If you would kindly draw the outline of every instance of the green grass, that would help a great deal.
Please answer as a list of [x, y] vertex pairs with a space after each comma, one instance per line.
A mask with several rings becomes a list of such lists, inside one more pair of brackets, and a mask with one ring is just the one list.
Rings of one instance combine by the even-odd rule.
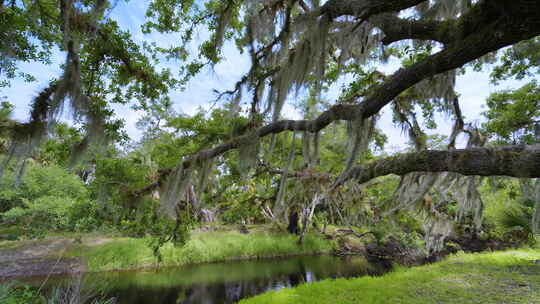
[[357, 304], [384, 303], [418, 304], [427, 303], [540, 303], [540, 250], [518, 250], [504, 252], [473, 254], [460, 254], [452, 256], [439, 263], [406, 269], [402, 268], [381, 277], [364, 277], [353, 279], [346, 279], [328, 280], [267, 293], [239, 302], [246, 304], [281, 303], [309, 304], [320, 303], [353, 303]]
[[[302, 246], [297, 244], [298, 237], [293, 235], [262, 232], [255, 232], [248, 234], [242, 234], [235, 231], [196, 234], [182, 247], [175, 247], [171, 244], [166, 244], [161, 250], [163, 260], [160, 265], [164, 267], [245, 259], [267, 258], [284, 256], [313, 254], [331, 252], [334, 248], [334, 243], [323, 239], [315, 235], [307, 235]], [[155, 266], [156, 261], [146, 239], [138, 239], [120, 238], [106, 244], [91, 248], [77, 248], [70, 251], [70, 256], [82, 256], [86, 260], [89, 271], [99, 271], [142, 268]]]

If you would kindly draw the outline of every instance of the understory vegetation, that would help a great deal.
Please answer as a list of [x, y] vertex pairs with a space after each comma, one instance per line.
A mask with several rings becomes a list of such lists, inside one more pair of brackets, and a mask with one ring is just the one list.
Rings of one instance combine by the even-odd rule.
[[160, 248], [160, 257], [158, 261], [152, 250], [148, 245], [149, 239], [115, 239], [106, 244], [91, 248], [73, 248], [68, 255], [80, 256], [87, 264], [89, 271], [102, 271], [145, 268], [158, 266], [162, 267], [179, 266], [191, 264], [210, 263], [237, 260], [284, 257], [298, 255], [306, 255], [330, 253], [335, 249], [333, 242], [324, 239], [316, 235], [307, 235], [303, 243], [299, 245], [295, 236], [281, 233], [255, 232], [248, 234], [244, 234], [232, 231], [228, 232], [199, 233], [190, 238], [184, 245], [175, 247], [173, 243], [168, 243]]
[[47, 292], [45, 292], [40, 288], [33, 287], [28, 285], [14, 282], [15, 283], [0, 283], [0, 303], [9, 304], [63, 304], [78, 303], [101, 304], [116, 304], [114, 297], [108, 299], [100, 295], [100, 291], [82, 285], [81, 276], [73, 278], [72, 285], [65, 287], [57, 287]]

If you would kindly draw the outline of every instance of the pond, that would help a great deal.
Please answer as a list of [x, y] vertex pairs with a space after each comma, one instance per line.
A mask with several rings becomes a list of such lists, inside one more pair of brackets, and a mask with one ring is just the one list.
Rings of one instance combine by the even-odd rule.
[[[383, 267], [367, 263], [363, 257], [341, 257], [322, 255], [324, 256], [308, 256], [274, 259], [206, 264], [156, 270], [113, 272], [90, 274], [84, 276], [82, 285], [97, 290], [103, 290], [106, 298], [115, 297], [118, 304], [156, 303], [160, 304], [225, 303], [235, 303], [241, 299], [253, 296], [264, 292], [330, 278], [355, 277], [366, 275], [381, 275], [384, 271]], [[47, 280], [46, 288], [50, 289], [55, 286], [65, 286], [71, 279], [67, 277], [52, 277]], [[34, 283], [42, 282], [44, 278], [35, 278]]]

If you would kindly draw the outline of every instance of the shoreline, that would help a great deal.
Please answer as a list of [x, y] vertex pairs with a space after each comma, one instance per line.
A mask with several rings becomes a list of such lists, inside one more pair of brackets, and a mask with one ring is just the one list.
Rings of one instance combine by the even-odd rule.
[[[271, 259], [285, 259], [289, 257], [331, 254], [335, 251], [332, 242], [323, 240], [317, 237], [312, 237], [316, 242], [312, 247], [295, 246], [284, 248], [280, 251], [270, 251], [263, 247], [259, 250], [254, 250], [251, 255], [246, 255], [239, 251], [234, 255], [234, 251], [226, 252], [220, 256], [210, 256], [205, 259], [195, 256], [190, 259], [182, 259], [182, 253], [188, 250], [165, 245], [164, 249], [167, 259], [157, 266], [149, 248], [144, 245], [145, 239], [92, 237], [85, 240], [80, 244], [73, 239], [61, 237], [52, 237], [41, 240], [23, 241], [15, 241], [3, 244], [5, 248], [0, 247], [0, 282], [23, 280], [49, 276], [64, 276], [82, 273], [93, 273], [115, 271], [132, 271], [155, 270], [192, 265]], [[292, 236], [276, 234], [255, 234], [254, 238], [271, 243], [287, 242], [287, 245], [291, 245]], [[114, 251], [121, 246], [123, 250], [133, 251], [139, 254], [132, 260], [124, 261], [123, 251]], [[211, 244], [217, 237], [203, 235], [203, 240]], [[212, 252], [212, 247], [207, 248], [201, 247], [196, 250]], [[243, 242], [235, 245], [236, 249], [242, 249]], [[193, 255], [200, 252], [195, 251], [189, 252]], [[195, 241], [200, 242], [201, 234]], [[222, 244], [230, 249], [230, 244]], [[112, 246], [112, 250], [107, 250]]]
[[412, 267], [400, 267], [380, 277], [364, 277], [348, 279], [327, 280], [269, 292], [240, 301], [241, 304], [252, 304], [333, 303], [347, 304], [351, 303], [400, 303], [405, 304], [428, 303], [523, 303], [540, 303], [540, 249], [520, 249], [495, 252], [453, 254], [436, 263]]
[[[371, 263], [384, 265], [389, 270], [393, 265], [416, 266], [436, 262], [458, 251], [443, 251], [434, 256], [427, 257], [417, 251], [401, 247], [391, 241], [384, 246], [362, 245], [346, 252], [333, 240], [325, 239], [322, 235], [312, 234], [308, 235], [303, 245], [298, 245], [296, 236], [264, 230], [256, 231], [246, 235], [232, 230], [224, 231], [202, 232], [194, 233], [191, 239], [182, 247], [175, 247], [170, 244], [165, 245], [161, 250], [163, 261], [156, 265], [156, 259], [147, 243], [147, 239], [100, 235], [85, 235], [73, 238], [57, 236], [52, 236], [42, 240], [18, 241], [0, 243], [0, 282], [16, 280], [25, 280], [48, 276], [64, 276], [82, 273], [93, 273], [115, 271], [148, 271], [192, 265], [271, 259], [284, 259], [297, 256], [322, 255], [326, 254], [340, 256], [350, 255], [361, 256]], [[507, 249], [488, 246], [479, 251], [477, 246], [465, 246], [466, 241], [460, 249], [466, 252]]]

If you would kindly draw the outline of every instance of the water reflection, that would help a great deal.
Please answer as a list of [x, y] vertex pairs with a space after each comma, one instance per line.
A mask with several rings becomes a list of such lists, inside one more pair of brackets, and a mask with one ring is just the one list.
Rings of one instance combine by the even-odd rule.
[[[156, 303], [163, 304], [187, 304], [234, 303], [244, 298], [253, 296], [264, 292], [316, 281], [329, 278], [350, 277], [379, 274], [383, 271], [380, 267], [368, 264], [363, 258], [356, 257], [342, 258], [330, 256], [308, 256], [284, 259], [235, 262], [223, 263], [164, 269], [157, 271], [118, 272], [87, 275], [85, 280], [97, 283], [104, 289], [107, 297], [115, 297], [120, 304]], [[66, 278], [56, 278], [50, 285], [64, 284]]]

